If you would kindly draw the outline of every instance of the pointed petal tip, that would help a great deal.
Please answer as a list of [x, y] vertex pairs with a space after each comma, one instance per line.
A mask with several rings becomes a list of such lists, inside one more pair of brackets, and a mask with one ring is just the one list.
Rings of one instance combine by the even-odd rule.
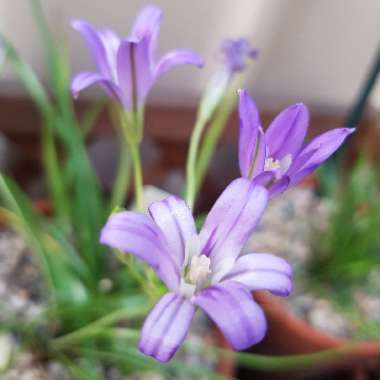
[[151, 13], [155, 13], [157, 16], [162, 17], [162, 9], [158, 6], [154, 4], [147, 4], [140, 9], [139, 14], [142, 14], [147, 12]]
[[90, 26], [90, 24], [84, 20], [80, 19], [72, 19], [70, 22], [71, 27], [76, 30], [79, 31], [80, 31], [83, 26]]
[[203, 68], [205, 64], [205, 63], [204, 59], [199, 56], [198, 58], [199, 59], [195, 61], [194, 64], [195, 66], [199, 68]]
[[305, 104], [301, 102], [298, 102], [288, 107], [288, 110], [291, 110], [297, 112], [302, 112], [309, 113], [308, 107]]
[[354, 127], [344, 127], [346, 128], [342, 128], [342, 129], [347, 136], [355, 132], [356, 130], [356, 128]]

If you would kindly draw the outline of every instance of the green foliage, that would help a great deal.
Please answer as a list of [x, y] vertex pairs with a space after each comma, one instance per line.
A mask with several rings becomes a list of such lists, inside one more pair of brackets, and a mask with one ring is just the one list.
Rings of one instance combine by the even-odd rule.
[[[365, 284], [370, 271], [379, 266], [380, 236], [380, 202], [379, 191], [380, 179], [378, 169], [362, 158], [357, 163], [346, 179], [340, 183], [335, 180], [335, 186], [329, 188], [333, 207], [328, 229], [321, 235], [317, 236], [315, 247], [315, 261], [312, 266], [311, 273], [317, 281], [327, 282], [340, 294], [350, 291], [350, 285]], [[331, 191], [334, 187], [334, 192]]]
[[[100, 230], [110, 212], [111, 202], [104, 197], [86, 150], [86, 138], [100, 111], [105, 106], [104, 102], [91, 107], [79, 123], [75, 114], [69, 89], [70, 85], [69, 61], [61, 44], [54, 40], [45, 20], [38, 1], [32, 0], [32, 9], [45, 49], [46, 66], [50, 76], [48, 92], [28, 63], [24, 61], [6, 37], [0, 34], [0, 44], [4, 48], [7, 60], [12, 66], [39, 110], [42, 122], [41, 137], [42, 160], [53, 211], [52, 216], [41, 215], [34, 207], [32, 200], [7, 176], [0, 174], [0, 212], [10, 226], [23, 236], [35, 254], [43, 276], [48, 304], [47, 312], [34, 324], [21, 329], [19, 320], [14, 327], [9, 327], [15, 316], [11, 315], [1, 324], [16, 332], [24, 343], [37, 347], [47, 355], [65, 363], [75, 377], [82, 379], [97, 379], [89, 369], [94, 367], [92, 358], [78, 362], [81, 356], [74, 356], [64, 350], [53, 348], [51, 343], [54, 338], [79, 333], [93, 322], [113, 313], [117, 313], [118, 319], [109, 322], [117, 323], [121, 319], [142, 317], [152, 303], [141, 295], [142, 284], [137, 282], [124, 267], [120, 266], [112, 270], [106, 260], [106, 248], [98, 243]], [[104, 278], [111, 284], [111, 289], [102, 289]], [[123, 185], [128, 178], [127, 173], [123, 173]], [[140, 304], [134, 307], [133, 302], [138, 299]], [[40, 334], [41, 329], [46, 333]]]

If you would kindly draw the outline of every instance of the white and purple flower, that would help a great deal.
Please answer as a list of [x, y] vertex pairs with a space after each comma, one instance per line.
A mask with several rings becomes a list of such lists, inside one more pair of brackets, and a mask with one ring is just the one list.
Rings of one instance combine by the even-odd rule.
[[76, 75], [72, 82], [71, 88], [74, 95], [91, 85], [98, 84], [105, 90], [107, 94], [120, 103], [125, 108], [129, 110], [143, 106], [147, 95], [157, 79], [162, 75], [177, 65], [190, 64], [200, 67], [204, 64], [200, 56], [190, 50], [173, 50], [166, 54], [156, 64], [155, 56], [158, 45], [158, 38], [162, 13], [159, 7], [153, 6], [146, 6], [139, 14], [135, 22], [129, 37], [122, 40], [111, 29], [103, 29], [97, 30], [83, 20], [76, 20], [72, 22], [73, 28], [79, 31], [86, 41], [97, 67], [97, 72], [83, 72]]
[[256, 183], [267, 187], [272, 197], [284, 191], [290, 186], [294, 185], [316, 169], [336, 151], [350, 134], [354, 132], [355, 128], [339, 128], [330, 130], [316, 137], [303, 147], [303, 143], [308, 130], [309, 122], [309, 113], [307, 107], [300, 102], [287, 108], [277, 115], [265, 132], [263, 131], [258, 110], [254, 102], [245, 90], [239, 90], [239, 99], [240, 132], [239, 145], [239, 162], [241, 175]]
[[291, 268], [285, 260], [267, 253], [252, 253], [240, 256], [243, 247], [259, 221], [268, 201], [268, 192], [264, 187], [256, 185], [242, 177], [232, 182], [223, 192], [209, 213], [199, 234], [197, 234], [194, 220], [189, 208], [182, 199], [172, 196], [149, 206], [149, 215], [130, 211], [125, 211], [112, 214], [102, 231], [100, 241], [104, 244], [134, 255], [149, 264], [168, 288], [169, 292], [160, 299], [146, 319], [141, 334], [140, 349], [144, 354], [149, 355], [162, 362], [170, 360], [185, 338], [197, 307], [201, 307], [222, 331], [235, 350], [242, 350], [262, 340], [266, 331], [266, 320], [262, 309], [252, 298], [251, 290], [267, 290], [277, 295], [286, 296], [291, 292]]

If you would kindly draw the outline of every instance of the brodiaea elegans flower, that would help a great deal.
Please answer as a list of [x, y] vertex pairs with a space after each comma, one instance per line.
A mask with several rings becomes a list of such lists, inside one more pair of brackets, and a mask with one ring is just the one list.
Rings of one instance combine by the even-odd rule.
[[149, 215], [135, 212], [125, 211], [112, 214], [102, 231], [100, 241], [104, 244], [134, 255], [148, 263], [167, 286], [170, 291], [160, 299], [146, 319], [142, 329], [140, 341], [140, 351], [163, 362], [170, 360], [185, 338], [197, 307], [201, 307], [222, 331], [233, 347], [237, 350], [242, 350], [262, 340], [266, 331], [266, 320], [262, 309], [252, 298], [251, 290], [267, 290], [275, 294], [285, 296], [291, 291], [291, 268], [283, 259], [266, 253], [252, 253], [240, 256], [241, 251], [257, 224], [267, 204], [268, 193], [265, 188], [253, 184], [248, 179], [240, 178], [231, 183], [223, 192], [209, 213], [199, 235], [197, 232], [191, 211], [182, 199], [172, 196], [151, 205], [149, 209]]
[[239, 90], [239, 99], [240, 132], [239, 147], [239, 163], [242, 176], [267, 187], [272, 197], [282, 192], [292, 185], [296, 184], [317, 168], [339, 148], [349, 134], [354, 133], [354, 128], [339, 128], [330, 130], [314, 138], [307, 144], [302, 146], [308, 130], [309, 122], [309, 113], [307, 107], [301, 103], [295, 104], [287, 108], [277, 115], [264, 133], [258, 111], [254, 102], [245, 90]]
[[162, 13], [157, 6], [146, 6], [139, 14], [135, 22], [129, 37], [121, 40], [111, 29], [103, 29], [97, 30], [85, 21], [77, 20], [72, 22], [73, 28], [79, 31], [87, 43], [97, 67], [97, 72], [83, 72], [75, 76], [71, 85], [72, 93], [76, 95], [85, 88], [94, 84], [99, 84], [106, 92], [110, 96], [122, 104], [124, 108], [131, 110], [143, 106], [147, 95], [157, 79], [175, 66], [183, 64], [192, 64], [200, 67], [204, 64], [200, 56], [189, 50], [173, 50], [166, 54], [156, 63], [155, 56], [158, 45], [158, 38]]

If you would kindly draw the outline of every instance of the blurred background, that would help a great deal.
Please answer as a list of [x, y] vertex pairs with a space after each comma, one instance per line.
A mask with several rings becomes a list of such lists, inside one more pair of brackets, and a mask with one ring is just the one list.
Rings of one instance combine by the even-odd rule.
[[[311, 1], [293, 0], [241, 0], [236, 3], [226, 0], [200, 0], [175, 2], [168, 0], [158, 0], [154, 2], [163, 9], [164, 15], [160, 37], [161, 53], [175, 47], [191, 48], [205, 57], [206, 65], [205, 70], [199, 71], [190, 68], [181, 68], [161, 80], [154, 89], [149, 99], [152, 104], [195, 106], [218, 56], [218, 48], [222, 38], [246, 36], [260, 51], [260, 57], [249, 71], [248, 86], [261, 107], [278, 109], [287, 104], [302, 101], [309, 105], [314, 112], [330, 113], [345, 112], [352, 103], [375, 55], [379, 40], [380, 3], [376, 0], [338, 0], [334, 1], [324, 0]], [[124, 1], [116, 0], [102, 1], [68, 0], [63, 2], [58, 0], [44, 0], [42, 3], [52, 30], [69, 50], [73, 73], [78, 72], [93, 65], [91, 59], [82, 39], [70, 27], [70, 19], [82, 18], [99, 27], [110, 26], [121, 36], [126, 36], [137, 11], [146, 2], [135, 0]], [[0, 5], [1, 29], [12, 41], [20, 52], [42, 77], [46, 76], [41, 43], [25, 0], [3, 0]], [[23, 95], [23, 90], [10, 70], [2, 75], [0, 91], [1, 96]], [[380, 89], [371, 97], [371, 107], [380, 108]]]

